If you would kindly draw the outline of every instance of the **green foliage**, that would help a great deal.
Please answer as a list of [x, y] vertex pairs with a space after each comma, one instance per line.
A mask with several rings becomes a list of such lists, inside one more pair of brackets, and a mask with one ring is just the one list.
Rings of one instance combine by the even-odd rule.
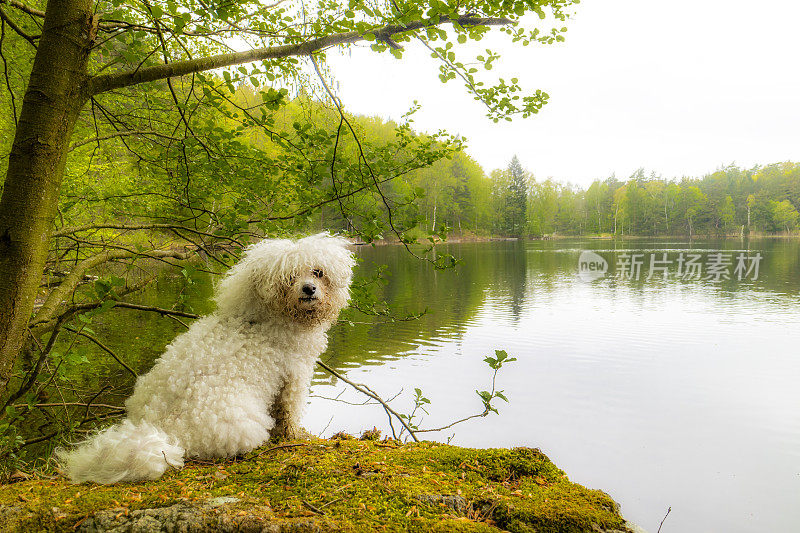
[[429, 413], [424, 406], [431, 403], [429, 399], [425, 397], [420, 388], [414, 388], [415, 395], [413, 399], [414, 403], [412, 411], [408, 414], [401, 413], [400, 416], [412, 430], [418, 430], [419, 428], [415, 421], [417, 416], [417, 412], [421, 411], [428, 415]]
[[526, 228], [526, 215], [531, 174], [524, 170], [516, 154], [512, 159], [505, 173], [501, 175], [495, 191], [498, 218], [500, 223], [499, 231], [504, 234], [518, 236], [524, 235]]
[[[728, 167], [700, 178], [684, 178], [679, 181], [670, 181], [652, 174], [647, 177], [641, 168], [623, 182], [613, 176], [605, 180], [596, 180], [585, 190], [548, 180], [529, 182], [527, 202], [527, 234], [538, 236], [557, 233], [571, 235], [599, 234], [630, 235], [703, 235], [716, 236], [753, 231], [772, 233], [797, 231], [800, 218], [800, 164], [788, 162], [745, 170], [735, 167]], [[496, 213], [511, 213], [508, 197], [501, 194], [510, 186], [508, 172], [494, 171], [492, 175], [496, 195], [500, 200], [495, 208]], [[503, 233], [511, 234], [506, 224]]]
[[498, 414], [498, 410], [490, 403], [496, 398], [509, 402], [503, 391], [495, 389], [495, 383], [497, 374], [503, 365], [517, 360], [516, 358], [508, 356], [507, 352], [503, 350], [495, 350], [495, 358], [487, 356], [484, 360], [490, 367], [493, 371], [491, 391], [480, 391], [476, 390], [476, 394], [480, 397], [484, 407], [484, 413], [493, 412]]
[[785, 228], [787, 232], [797, 229], [800, 215], [794, 205], [788, 200], [784, 200], [782, 201], [769, 201], [770, 209], [774, 226], [781, 229]]
[[197, 268], [191, 264], [187, 264], [181, 270], [181, 289], [176, 302], [174, 308], [182, 311], [193, 312], [193, 309], [190, 303], [190, 298], [196, 294], [196, 287], [197, 283], [195, 278], [198, 274]]
[[499, 371], [503, 364], [511, 362], [518, 360], [513, 357], [509, 357], [506, 351], [502, 350], [495, 350], [495, 358], [488, 356], [483, 360], [490, 366], [490, 368], [496, 372]]

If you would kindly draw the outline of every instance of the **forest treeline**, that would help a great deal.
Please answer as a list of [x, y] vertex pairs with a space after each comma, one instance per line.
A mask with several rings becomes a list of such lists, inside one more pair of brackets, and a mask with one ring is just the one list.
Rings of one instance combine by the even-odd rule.
[[[514, 155], [505, 169], [496, 169], [487, 174], [456, 139], [448, 142], [447, 157], [440, 157], [427, 166], [419, 165], [385, 184], [384, 193], [392, 202], [398, 224], [409, 238], [422, 237], [430, 233], [487, 236], [619, 235], [656, 236], [660, 235], [715, 236], [756, 233], [765, 234], [793, 233], [800, 228], [800, 163], [785, 162], [745, 169], [732, 165], [703, 176], [666, 179], [640, 169], [623, 181], [615, 176], [595, 180], [586, 188], [560, 182], [552, 178], [537, 180]], [[365, 142], [380, 146], [394, 141], [398, 124], [375, 117], [350, 116]], [[335, 127], [339, 117], [319, 103], [301, 95], [287, 105], [284, 116], [287, 126], [291, 117], [303, 113], [313, 113], [318, 120], [326, 116], [330, 128]], [[311, 227], [347, 230], [350, 222], [342, 218], [334, 205], [308, 220]], [[373, 194], [349, 197], [348, 202], [365, 204], [354, 212], [368, 212], [381, 202]], [[242, 85], [235, 93], [243, 106], [256, 97], [252, 88]], [[250, 141], [261, 147], [268, 142], [261, 134], [253, 134]], [[377, 233], [373, 237], [388, 237]]]
[[[685, 177], [679, 180], [668, 180], [640, 169], [624, 181], [612, 176], [604, 180], [597, 179], [586, 189], [560, 183], [550, 179], [539, 181], [523, 170], [515, 159], [507, 170], [493, 172], [498, 199], [494, 204], [500, 211], [494, 219], [502, 225], [491, 230], [537, 236], [556, 234], [577, 235], [605, 234], [654, 236], [658, 235], [715, 236], [752, 233], [791, 233], [798, 229], [800, 201], [800, 164], [787, 162], [746, 169], [731, 165], [701, 177]], [[501, 198], [517, 198], [521, 189], [525, 191], [525, 220], [520, 217], [520, 201], [510, 206]]]
[[[451, 147], [447, 157], [441, 157], [429, 165], [411, 169], [398, 179], [387, 182], [383, 192], [395, 202], [398, 222], [412, 238], [434, 233], [539, 237], [557, 235], [656, 235], [714, 236], [754, 233], [772, 234], [795, 232], [800, 226], [800, 163], [786, 162], [745, 169], [732, 165], [703, 176], [669, 180], [640, 169], [623, 181], [614, 176], [595, 180], [586, 189], [552, 179], [537, 180], [514, 155], [507, 168], [493, 170], [488, 174], [461, 146]], [[398, 124], [375, 117], [351, 116], [365, 141], [377, 145], [392, 143]], [[312, 110], [316, 117], [327, 116], [331, 128], [339, 118], [317, 102], [301, 96], [290, 103], [285, 112], [287, 117]], [[333, 206], [308, 222], [313, 226], [347, 230], [348, 224]], [[243, 85], [236, 92], [243, 105], [255, 97], [251, 89]], [[373, 195], [351, 198], [356, 203], [374, 204], [377, 200]], [[251, 137], [252, 142], [263, 145], [265, 138]]]
[[[551, 179], [537, 180], [514, 155], [507, 168], [494, 170], [487, 175], [473, 158], [462, 149], [426, 168], [417, 169], [387, 187], [387, 191], [397, 197], [404, 197], [416, 191], [415, 210], [417, 220], [406, 220], [409, 226], [417, 224], [416, 235], [452, 230], [457, 236], [466, 234], [540, 237], [556, 235], [718, 236], [756, 233], [763, 234], [793, 233], [800, 228], [800, 163], [785, 162], [745, 169], [731, 165], [703, 176], [666, 179], [640, 169], [623, 181], [615, 176], [594, 180], [589, 187], [583, 188]], [[391, 137], [395, 125], [375, 118], [357, 117], [373, 139]]]
[[[260, 223], [266, 232], [324, 229], [349, 231], [355, 224], [366, 238], [397, 238], [386, 234], [386, 227], [369, 224], [379, 214], [384, 218], [390, 204], [395, 226], [407, 239], [421, 238], [431, 233], [480, 236], [625, 235], [654, 236], [658, 235], [715, 236], [755, 232], [771, 234], [795, 232], [800, 226], [800, 163], [786, 162], [744, 169], [731, 165], [706, 175], [669, 180], [640, 169], [625, 180], [615, 176], [595, 180], [586, 189], [550, 178], [537, 180], [514, 155], [507, 168], [486, 172], [464, 149], [460, 140], [439, 132], [430, 136], [412, 131], [413, 119], [402, 125], [375, 117], [346, 115], [357, 135], [342, 133], [338, 111], [303, 93], [289, 101], [286, 91], [267, 91], [274, 103], [271, 126], [278, 135], [270, 135], [260, 126], [246, 127], [248, 110], [264, 104], [264, 92], [242, 82], [217, 108], [224, 112], [204, 118], [204, 136], [236, 153], [225, 164], [191, 169], [193, 188], [160, 163], [171, 148], [169, 139], [121, 136], [103, 144], [75, 142], [66, 175], [67, 190], [61, 201], [61, 223], [71, 225], [102, 221], [122, 223], [142, 217], [173, 220], [196, 205], [212, 206], [217, 225]], [[381, 188], [385, 199], [364, 185], [328, 193], [342, 198], [327, 202], [303, 217], [303, 208], [314, 202], [313, 185], [330, 189], [333, 181], [297, 180], [297, 173], [319, 173], [325, 153], [314, 154], [314, 133], [339, 131], [338, 162], [350, 166], [346, 170], [357, 175], [354, 153], [368, 146], [374, 157], [384, 157]], [[309, 147], [301, 159], [286, 146], [299, 138]], [[203, 164], [188, 157], [184, 167]], [[3, 128], [7, 133], [13, 125], [6, 121]], [[311, 120], [319, 130], [308, 131]], [[10, 135], [3, 135], [3, 144], [9, 143]], [[423, 153], [428, 160], [414, 160]]]

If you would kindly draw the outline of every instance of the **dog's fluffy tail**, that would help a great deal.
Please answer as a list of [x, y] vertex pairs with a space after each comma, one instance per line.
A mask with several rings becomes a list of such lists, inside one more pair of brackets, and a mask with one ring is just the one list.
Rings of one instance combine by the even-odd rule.
[[183, 466], [184, 449], [172, 438], [156, 426], [145, 422], [135, 424], [128, 419], [118, 424], [99, 432], [72, 450], [58, 450], [57, 455], [70, 479], [76, 483], [87, 481], [108, 484], [123, 481], [136, 481], [157, 479], [170, 467], [179, 468]]

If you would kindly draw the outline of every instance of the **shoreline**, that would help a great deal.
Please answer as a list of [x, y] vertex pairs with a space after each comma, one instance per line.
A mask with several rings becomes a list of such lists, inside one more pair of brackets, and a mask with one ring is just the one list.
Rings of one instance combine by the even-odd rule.
[[[608, 234], [594, 235], [550, 235], [538, 237], [528, 236], [515, 237], [501, 236], [482, 236], [468, 235], [453, 237], [446, 240], [438, 240], [433, 244], [438, 245], [516, 241], [555, 241], [578, 240], [639, 240], [676, 239], [684, 241], [723, 240], [794, 239], [800, 239], [800, 234], [769, 234], [756, 233], [748, 235], [731, 234], [727, 235], [697, 235], [690, 237], [686, 235], [612, 235]], [[403, 244], [397, 240], [381, 239], [368, 243], [363, 241], [351, 239], [352, 244], [358, 246], [396, 246]], [[409, 246], [429, 245], [429, 242], [420, 241]]]

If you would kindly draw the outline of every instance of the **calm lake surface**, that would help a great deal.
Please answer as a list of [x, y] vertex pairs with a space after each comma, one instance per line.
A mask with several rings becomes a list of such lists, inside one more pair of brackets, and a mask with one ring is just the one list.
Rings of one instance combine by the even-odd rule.
[[[358, 247], [362, 272], [386, 264], [392, 274], [380, 293], [398, 315], [429, 310], [420, 320], [392, 322], [349, 314], [355, 324], [340, 323], [332, 330], [330, 346], [322, 359], [387, 398], [403, 391], [392, 403], [396, 410], [409, 413], [415, 386], [432, 402], [419, 426], [434, 427], [482, 410], [475, 389], [490, 389], [491, 373], [483, 358], [502, 348], [519, 360], [503, 368], [496, 381], [511, 403], [497, 402], [501, 414], [474, 420], [425, 437], [471, 447], [539, 447], [576, 482], [606, 491], [621, 504], [624, 516], [654, 533], [669, 506], [672, 510], [662, 532], [741, 532], [797, 531], [800, 517], [800, 241], [779, 239], [678, 242], [674, 240], [577, 240], [457, 244], [441, 247], [463, 261], [455, 271], [437, 272], [396, 246]], [[305, 426], [312, 432], [327, 435], [342, 430], [357, 434], [373, 425], [388, 432], [385, 412], [374, 406], [355, 406], [325, 398], [361, 403], [365, 398], [321, 372], [316, 376]], [[135, 367], [144, 372], [180, 327], [168, 319], [131, 311], [121, 334], [119, 325], [108, 325], [107, 334], [124, 336]], [[590, 282], [579, 275], [579, 256], [590, 249], [608, 263], [607, 275]], [[144, 301], [174, 301], [176, 292], [187, 289], [181, 282], [165, 280], [144, 296]], [[190, 298], [197, 312], [209, 311], [210, 281], [194, 287]], [[698, 274], [686, 266], [701, 263], [699, 279], [678, 277], [678, 272]], [[648, 278], [652, 254], [656, 266], [670, 265]], [[721, 260], [727, 275], [708, 275]], [[635, 265], [641, 262], [641, 273], [636, 280]]]

